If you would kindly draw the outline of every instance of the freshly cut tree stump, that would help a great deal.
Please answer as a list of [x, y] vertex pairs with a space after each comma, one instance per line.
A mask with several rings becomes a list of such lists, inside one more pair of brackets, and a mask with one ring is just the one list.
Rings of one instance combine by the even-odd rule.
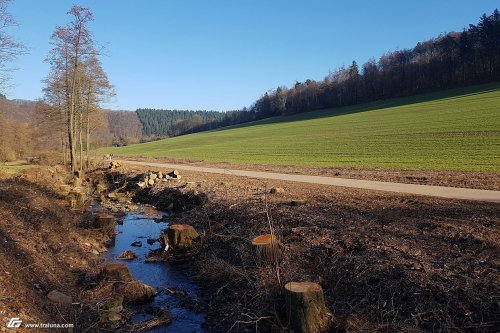
[[295, 333], [312, 333], [321, 332], [327, 325], [330, 318], [330, 314], [324, 302], [323, 290], [319, 284], [312, 282], [290, 282], [285, 285], [288, 320], [289, 330]]
[[168, 241], [169, 245], [176, 249], [184, 250], [190, 248], [192, 245], [192, 241], [199, 236], [195, 229], [191, 225], [178, 224], [174, 224], [169, 227], [167, 231]]
[[255, 237], [252, 241], [255, 251], [255, 256], [257, 264], [262, 265], [272, 265], [280, 262], [282, 254], [281, 245], [278, 239], [274, 235], [266, 234]]
[[132, 276], [128, 269], [128, 265], [117, 263], [112, 263], [104, 266], [103, 271], [102, 269], [101, 275], [102, 279], [109, 281], [116, 282], [129, 282], [133, 280]]
[[115, 232], [115, 220], [113, 215], [107, 214], [99, 214], [95, 220], [94, 221], [94, 227], [97, 228], [101, 229], [103, 232], [107, 234], [111, 234]]

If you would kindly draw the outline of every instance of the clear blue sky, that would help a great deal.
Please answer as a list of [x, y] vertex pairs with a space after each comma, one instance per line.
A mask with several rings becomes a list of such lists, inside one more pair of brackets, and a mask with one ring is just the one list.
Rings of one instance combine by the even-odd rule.
[[266, 91], [279, 85], [292, 86], [295, 82], [309, 79], [322, 80], [331, 69], [355, 60], [360, 64], [372, 57], [378, 57], [387, 51], [411, 47], [420, 41], [434, 37], [443, 32], [460, 31], [470, 23], [476, 23], [483, 12], [490, 14], [500, 4], [498, 0], [465, 1], [409, 0], [294, 1], [270, 0], [219, 0], [215, 1], [167, 0], [83, 0], [78, 2], [62, 0], [13, 0], [10, 10], [20, 25], [10, 32], [30, 48], [30, 54], [19, 58], [13, 66], [20, 69], [13, 73], [13, 88], [7, 91], [7, 98], [34, 99], [42, 96], [42, 79], [48, 74], [48, 65], [43, 62], [50, 49], [49, 38], [56, 25], [64, 25], [70, 18], [66, 13], [74, 3], [93, 9], [95, 20], [91, 26], [95, 39], [105, 46], [107, 55], [102, 57], [103, 67], [116, 88], [117, 96], [108, 108], [134, 110], [138, 107], [228, 110], [248, 106]]

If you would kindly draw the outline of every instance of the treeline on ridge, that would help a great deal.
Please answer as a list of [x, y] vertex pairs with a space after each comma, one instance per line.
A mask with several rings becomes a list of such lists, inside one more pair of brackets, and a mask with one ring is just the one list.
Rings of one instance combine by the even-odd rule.
[[418, 43], [414, 48], [399, 50], [382, 55], [377, 62], [374, 58], [359, 67], [355, 61], [348, 67], [343, 66], [332, 71], [320, 82], [309, 80], [303, 83], [297, 82], [293, 88], [279, 87], [262, 95], [251, 108], [259, 119], [273, 116], [293, 114], [325, 108], [344, 106], [384, 99], [440, 90], [500, 80], [500, 13], [496, 8], [490, 16], [484, 14], [477, 25], [471, 25], [462, 32], [452, 32], [427, 41]]

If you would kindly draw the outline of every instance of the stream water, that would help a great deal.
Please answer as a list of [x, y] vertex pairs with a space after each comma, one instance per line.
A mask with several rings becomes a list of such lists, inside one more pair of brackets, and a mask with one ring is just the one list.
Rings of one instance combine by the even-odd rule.
[[[123, 220], [123, 224], [115, 226], [118, 232], [113, 246], [102, 256], [108, 262], [118, 262], [127, 264], [130, 271], [134, 278], [157, 289], [158, 294], [150, 304], [154, 306], [167, 307], [172, 313], [172, 324], [158, 327], [146, 332], [170, 332], [183, 333], [206, 332], [202, 327], [205, 317], [204, 313], [197, 312], [183, 306], [182, 298], [197, 301], [197, 286], [185, 275], [168, 262], [146, 263], [145, 259], [149, 252], [160, 247], [158, 242], [151, 245], [147, 243], [147, 239], [157, 239], [164, 229], [168, 228], [168, 223], [161, 212], [148, 207], [142, 207], [137, 211], [128, 213]], [[115, 260], [125, 250], [133, 250], [139, 257], [133, 260]], [[135, 313], [132, 319], [136, 322], [150, 319], [151, 315], [144, 313]], [[185, 297], [181, 298], [172, 295], [165, 290], [174, 289], [185, 293]], [[130, 245], [137, 241], [142, 242], [142, 246], [138, 248]]]

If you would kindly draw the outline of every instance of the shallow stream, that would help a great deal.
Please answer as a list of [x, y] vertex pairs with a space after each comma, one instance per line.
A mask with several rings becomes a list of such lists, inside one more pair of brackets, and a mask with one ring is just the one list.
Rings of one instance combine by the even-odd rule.
[[[159, 235], [168, 227], [166, 216], [162, 213], [149, 207], [142, 207], [136, 211], [128, 213], [123, 219], [123, 223], [116, 226], [118, 233], [112, 246], [102, 255], [107, 262], [118, 262], [127, 264], [130, 271], [134, 278], [157, 289], [158, 294], [149, 305], [168, 308], [172, 315], [172, 322], [168, 325], [157, 327], [146, 332], [170, 332], [183, 333], [206, 332], [202, 327], [206, 314], [190, 309], [192, 304], [197, 302], [197, 286], [184, 274], [173, 265], [166, 262], [146, 263], [145, 259], [149, 252], [160, 247], [158, 241], [151, 245], [147, 243], [147, 239], [158, 239]], [[118, 256], [126, 250], [133, 250], [139, 257], [132, 260], [115, 260]], [[150, 319], [152, 316], [144, 312], [133, 315], [133, 321], [138, 322]], [[173, 295], [166, 289], [178, 291], [185, 295], [182, 297]], [[142, 247], [130, 246], [135, 241], [141, 241]]]

